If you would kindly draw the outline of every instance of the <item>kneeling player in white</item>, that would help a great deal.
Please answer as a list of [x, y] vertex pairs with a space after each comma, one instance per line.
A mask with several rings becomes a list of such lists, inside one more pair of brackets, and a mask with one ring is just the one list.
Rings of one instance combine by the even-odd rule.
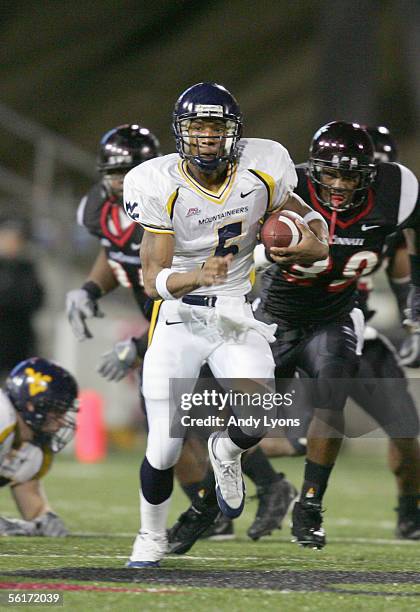
[[41, 358], [31, 358], [20, 363], [12, 370], [0, 394], [0, 486], [9, 485], [13, 497], [23, 519], [12, 519], [0, 516], [0, 535], [25, 536], [66, 536], [68, 532], [62, 520], [51, 509], [40, 480], [50, 469], [54, 454], [62, 449], [74, 435], [78, 387], [72, 375], [56, 364]]
[[[182, 449], [183, 438], [169, 436], [170, 379], [197, 379], [202, 363], [207, 362], [216, 378], [272, 382], [274, 374], [274, 364], [268, 341], [274, 341], [275, 327], [256, 321], [246, 297], [251, 288], [250, 278], [253, 268], [253, 252], [262, 219], [270, 212], [283, 207], [294, 211], [305, 217], [311, 228], [302, 225], [303, 241], [295, 248], [270, 250], [274, 261], [307, 264], [326, 257], [328, 253], [326, 229], [323, 220], [292, 193], [296, 183], [295, 169], [286, 149], [277, 142], [259, 139], [240, 140], [242, 123], [240, 110], [235, 98], [223, 87], [213, 83], [201, 83], [188, 88], [176, 102], [173, 126], [179, 152], [148, 161], [130, 171], [124, 180], [124, 198], [127, 215], [146, 229], [140, 250], [146, 292], [156, 300], [152, 318], [149, 347], [144, 360], [143, 383], [149, 430], [146, 455], [141, 468], [141, 525], [128, 566], [133, 568], [157, 565], [166, 552], [166, 524], [173, 484], [173, 470]], [[231, 517], [240, 516], [244, 503], [244, 490], [240, 462], [241, 453], [259, 442], [261, 432], [243, 432], [239, 427], [230, 426], [226, 432], [212, 435], [209, 441], [209, 453], [215, 474], [218, 503], [223, 513]]]

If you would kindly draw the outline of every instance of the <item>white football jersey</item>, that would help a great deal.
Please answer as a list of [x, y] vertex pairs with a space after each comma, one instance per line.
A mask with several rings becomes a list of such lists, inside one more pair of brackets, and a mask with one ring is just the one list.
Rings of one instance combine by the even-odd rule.
[[11, 450], [15, 435], [17, 424], [16, 412], [8, 397], [4, 392], [0, 390], [0, 465], [4, 458]]
[[124, 182], [124, 204], [127, 215], [149, 232], [172, 234], [175, 238], [174, 256], [171, 268], [177, 272], [188, 272], [203, 264], [209, 256], [223, 256], [233, 252], [234, 257], [225, 282], [211, 287], [201, 287], [192, 293], [199, 295], [226, 295], [235, 296], [247, 294], [251, 288], [251, 274], [253, 270], [253, 252], [260, 227], [260, 221], [266, 213], [280, 207], [298, 183], [294, 165], [286, 149], [275, 141], [259, 139], [245, 139], [239, 142], [239, 156], [217, 193], [207, 190], [191, 176], [187, 169], [187, 163], [176, 153], [149, 160], [131, 170], [126, 176]]

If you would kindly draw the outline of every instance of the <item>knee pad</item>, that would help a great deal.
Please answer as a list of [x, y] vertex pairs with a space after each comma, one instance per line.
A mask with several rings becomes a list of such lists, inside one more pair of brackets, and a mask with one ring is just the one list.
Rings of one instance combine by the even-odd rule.
[[333, 363], [330, 369], [323, 370], [322, 375], [313, 381], [313, 405], [317, 408], [327, 410], [343, 412], [346, 401], [350, 394], [352, 383], [352, 377], [342, 375], [343, 370], [339, 365], [335, 371]]
[[149, 433], [148, 431], [146, 456], [151, 466], [158, 470], [164, 470], [174, 466], [177, 462], [182, 450], [183, 441], [183, 437], [171, 437], [171, 428], [169, 407], [168, 402], [156, 400], [147, 400], [147, 414]]
[[149, 431], [146, 454], [148, 461], [152, 467], [158, 470], [165, 470], [175, 466], [181, 454], [183, 441], [178, 438], [172, 438], [160, 434], [154, 435]]

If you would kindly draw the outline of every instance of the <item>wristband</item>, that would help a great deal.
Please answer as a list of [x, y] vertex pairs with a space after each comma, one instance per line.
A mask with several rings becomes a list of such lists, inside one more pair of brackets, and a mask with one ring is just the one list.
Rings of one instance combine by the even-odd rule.
[[88, 281], [83, 284], [81, 288], [86, 291], [88, 295], [91, 299], [96, 300], [100, 298], [103, 294], [103, 292], [99, 285], [93, 281]]
[[303, 216], [303, 220], [308, 224], [312, 221], [317, 220], [323, 222], [328, 231], [328, 225], [325, 220], [323, 216], [319, 213], [315, 211], [310, 211], [310, 212]]
[[176, 299], [168, 290], [166, 285], [168, 277], [174, 272], [169, 268], [163, 268], [157, 275], [155, 281], [155, 285], [157, 293], [165, 300], [174, 300]]
[[266, 249], [263, 243], [257, 245], [254, 249], [253, 255], [255, 268], [258, 270], [261, 270], [273, 264], [274, 262], [269, 255], [266, 250]]
[[411, 283], [417, 287], [420, 287], [420, 255], [410, 255], [411, 273]]

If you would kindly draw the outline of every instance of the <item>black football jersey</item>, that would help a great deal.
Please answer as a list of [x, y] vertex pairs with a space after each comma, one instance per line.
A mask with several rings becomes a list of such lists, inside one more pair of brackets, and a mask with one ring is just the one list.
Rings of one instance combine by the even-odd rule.
[[[383, 163], [378, 166], [376, 179], [368, 192], [366, 200], [362, 206], [338, 214], [328, 258], [308, 266], [294, 265], [286, 270], [274, 264], [265, 272], [262, 287], [262, 309], [274, 320], [284, 321], [287, 325], [298, 326], [330, 322], [348, 314], [357, 302], [357, 281], [362, 276], [371, 274], [380, 266], [386, 254], [387, 239], [398, 230], [408, 227], [420, 227], [420, 208], [417, 179], [411, 171], [398, 163]], [[316, 197], [315, 190], [307, 175], [305, 166], [297, 166], [298, 184], [295, 192], [308, 204], [323, 216], [330, 227], [332, 212], [320, 204]]]
[[118, 283], [123, 287], [132, 288], [136, 301], [143, 312], [147, 315], [148, 299], [144, 292], [139, 252], [143, 231], [140, 225], [131, 221], [127, 216], [121, 203], [115, 197], [110, 197], [102, 183], [97, 183], [81, 200], [77, 213], [78, 223], [86, 228], [93, 235], [99, 238], [101, 244], [105, 250], [109, 264]]

